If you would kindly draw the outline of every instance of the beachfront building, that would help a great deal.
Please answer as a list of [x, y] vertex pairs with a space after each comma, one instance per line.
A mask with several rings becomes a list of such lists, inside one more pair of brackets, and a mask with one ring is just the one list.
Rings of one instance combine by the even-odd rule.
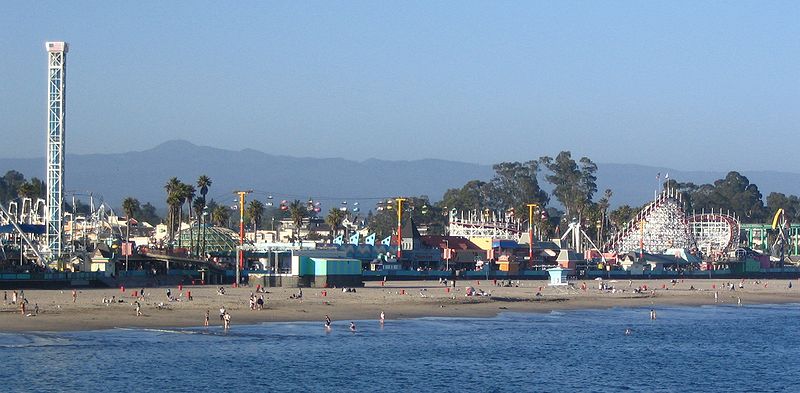
[[408, 270], [438, 270], [442, 259], [442, 252], [441, 248], [434, 246], [430, 246], [424, 243], [413, 219], [408, 218], [404, 223], [402, 229], [402, 241], [400, 245], [402, 252], [402, 256], [399, 261], [403, 269]]
[[442, 257], [439, 266], [440, 269], [448, 270], [452, 268], [470, 270], [474, 270], [478, 260], [486, 260], [487, 256], [487, 251], [483, 249], [468, 239], [460, 236], [450, 236], [428, 235], [420, 238], [422, 244], [429, 248], [442, 250]]

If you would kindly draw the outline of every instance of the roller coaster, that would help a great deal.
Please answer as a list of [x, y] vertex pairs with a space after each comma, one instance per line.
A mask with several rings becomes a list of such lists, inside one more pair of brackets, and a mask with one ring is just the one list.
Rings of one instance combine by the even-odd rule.
[[662, 191], [659, 195], [604, 244], [603, 249], [607, 251], [622, 253], [640, 250], [651, 253], [661, 253], [671, 248], [679, 248], [702, 252], [707, 256], [718, 258], [734, 250], [739, 244], [740, 224], [738, 218], [729, 212], [719, 211], [703, 212], [687, 216], [681, 193], [669, 188]]

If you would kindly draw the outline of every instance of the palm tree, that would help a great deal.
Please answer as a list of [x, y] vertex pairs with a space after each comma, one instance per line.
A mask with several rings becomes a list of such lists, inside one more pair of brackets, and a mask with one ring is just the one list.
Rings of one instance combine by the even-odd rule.
[[211, 217], [213, 222], [215, 226], [225, 227], [230, 215], [228, 208], [222, 205], [218, 205], [213, 209], [211, 213]]
[[174, 241], [175, 225], [175, 217], [178, 210], [178, 206], [182, 204], [180, 197], [181, 183], [177, 177], [171, 177], [165, 186], [167, 197], [166, 201], [168, 206], [168, 236], [170, 245]]
[[249, 204], [247, 208], [246, 213], [249, 218], [253, 227], [254, 235], [253, 239], [255, 243], [258, 228], [259, 228], [264, 214], [265, 208], [264, 204], [261, 201], [253, 199]]
[[[138, 212], [140, 208], [140, 204], [138, 200], [132, 197], [128, 197], [122, 201], [122, 207], [125, 213], [126, 217], [126, 244], [130, 243], [129, 242], [130, 234], [130, 222], [134, 215]], [[125, 266], [126, 272], [128, 269], [128, 253], [126, 253], [125, 256], [126, 263]]]
[[307, 215], [307, 209], [305, 205], [299, 200], [295, 200], [291, 202], [288, 208], [290, 216], [295, 227], [296, 235], [295, 239], [298, 241], [300, 240], [300, 229], [302, 225], [304, 219]]
[[325, 219], [326, 223], [330, 226], [331, 230], [331, 242], [336, 234], [337, 229], [340, 227], [345, 217], [345, 212], [341, 210], [336, 208], [332, 208], [329, 212]]
[[195, 199], [193, 203], [192, 208], [196, 215], [198, 224], [198, 240], [195, 247], [192, 248], [192, 252], [195, 252], [198, 256], [200, 253], [200, 247], [201, 241], [200, 236], [201, 232], [200, 227], [201, 229], [201, 219], [203, 216], [203, 212], [205, 208], [205, 197], [200, 197]]
[[[190, 240], [190, 251], [193, 247], [193, 238], [191, 228], [191, 221], [192, 203], [196, 193], [195, 187], [189, 184], [182, 184], [181, 189], [184, 203], [188, 204], [187, 214], [188, 212], [188, 221], [190, 228], [189, 234]], [[181, 219], [182, 221], [183, 204], [182, 202], [180, 209], [181, 209]], [[180, 236], [179, 238], [179, 244], [180, 242]]]
[[[202, 211], [204, 211], [206, 206], [206, 194], [207, 196], [209, 186], [212, 184], [212, 180], [205, 174], [200, 176], [197, 180], [196, 185], [202, 197], [202, 205], [201, 212], [198, 218], [206, 218], [202, 215]], [[200, 231], [198, 231], [198, 248], [200, 248]], [[203, 235], [203, 245], [202, 249], [205, 250], [205, 238]], [[205, 222], [203, 222], [203, 231], [205, 231]]]

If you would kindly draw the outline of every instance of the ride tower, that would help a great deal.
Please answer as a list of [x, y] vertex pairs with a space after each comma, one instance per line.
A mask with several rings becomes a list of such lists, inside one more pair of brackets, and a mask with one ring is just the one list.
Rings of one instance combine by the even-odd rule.
[[47, 149], [46, 188], [47, 196], [46, 204], [47, 208], [46, 223], [46, 243], [48, 248], [47, 259], [56, 260], [62, 255], [63, 227], [63, 208], [64, 152], [65, 120], [65, 91], [66, 69], [66, 54], [68, 50], [67, 42], [46, 42], [46, 48], [48, 55]]

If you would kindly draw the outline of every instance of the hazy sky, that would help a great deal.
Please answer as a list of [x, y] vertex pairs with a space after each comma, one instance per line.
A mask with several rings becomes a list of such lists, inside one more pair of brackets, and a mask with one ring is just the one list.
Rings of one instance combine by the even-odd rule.
[[45, 156], [46, 40], [69, 41], [67, 103], [67, 148], [70, 153], [118, 152], [147, 149], [167, 140], [178, 139], [235, 150], [251, 148], [271, 153], [298, 156], [401, 159], [438, 158], [481, 163], [533, 159], [566, 149], [599, 162], [641, 163], [684, 169], [777, 169], [800, 172], [800, 162], [793, 160], [800, 122], [800, 1], [546, 1], [486, 1], [240, 2], [136, 1], [130, 2], [12, 1], [0, 3], [0, 157]]

